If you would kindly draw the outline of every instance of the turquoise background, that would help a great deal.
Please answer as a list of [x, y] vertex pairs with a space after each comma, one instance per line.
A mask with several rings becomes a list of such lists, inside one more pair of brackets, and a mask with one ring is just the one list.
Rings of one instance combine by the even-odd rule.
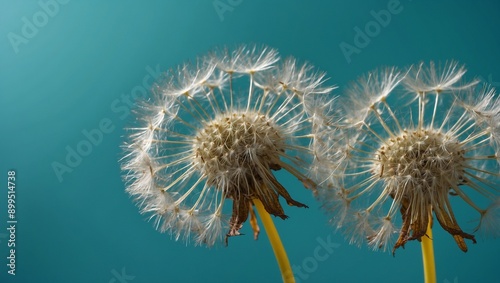
[[[51, 0], [35, 1], [0, 1], [0, 14], [0, 282], [280, 282], [281, 278], [270, 246], [264, 232], [258, 241], [253, 241], [248, 224], [244, 229], [248, 235], [231, 239], [229, 247], [211, 249], [188, 246], [154, 230], [138, 210], [125, 192], [118, 161], [125, 132], [123, 128], [131, 123], [128, 107], [122, 99], [139, 89], [148, 73], [147, 67], [163, 71], [224, 45], [232, 46], [243, 43], [265, 44], [278, 49], [283, 57], [291, 55], [311, 63], [328, 74], [331, 83], [339, 86], [337, 94], [353, 79], [379, 66], [405, 66], [423, 61], [456, 59], [467, 66], [469, 78], [477, 77], [500, 87], [500, 1], [400, 1], [400, 12], [396, 14], [348, 62], [339, 46], [343, 42], [354, 45], [355, 27], [362, 29], [375, 19], [370, 12], [385, 9], [391, 1], [235, 1], [67, 1], [48, 15], [40, 5]], [[280, 178], [295, 199], [309, 205], [309, 209], [286, 207], [289, 221], [275, 220], [293, 266], [302, 266], [303, 273], [296, 282], [423, 282], [420, 244], [411, 242], [395, 256], [349, 245], [340, 234], [334, 234], [315, 199], [292, 178]], [[437, 227], [434, 232], [438, 282], [500, 282], [498, 271], [499, 240], [478, 238], [478, 245], [469, 244], [469, 253], [462, 253], [449, 235]], [[16, 169], [17, 185], [16, 276], [7, 275], [7, 172]], [[110, 122], [108, 131], [80, 162], [59, 180], [51, 165], [55, 162], [65, 163], [68, 147], [73, 149], [86, 138], [82, 131], [90, 131]], [[12, 44], [12, 35], [23, 36], [24, 19], [42, 25], [24, 43]], [[465, 205], [456, 203], [461, 225], [470, 232], [479, 215], [461, 212]], [[326, 257], [314, 258], [320, 239], [336, 243], [336, 248]], [[219, 16], [213, 2], [230, 4], [230, 9]]]

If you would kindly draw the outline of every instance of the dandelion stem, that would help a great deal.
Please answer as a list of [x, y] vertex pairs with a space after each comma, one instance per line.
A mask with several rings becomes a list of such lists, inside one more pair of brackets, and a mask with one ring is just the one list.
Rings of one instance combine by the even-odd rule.
[[426, 236], [421, 237], [422, 256], [423, 260], [424, 275], [425, 283], [436, 283], [436, 274], [435, 265], [434, 252], [432, 234], [432, 217], [430, 217], [427, 229]]
[[434, 104], [433, 112], [431, 120], [431, 123], [429, 128], [432, 129], [433, 129], [434, 122], [437, 110], [437, 107], [439, 103], [438, 104], [439, 98], [439, 94], [440, 94], [437, 90], [436, 92]]
[[270, 243], [272, 247], [280, 269], [284, 283], [294, 283], [295, 281], [291, 267], [285, 250], [275, 226], [269, 214], [265, 209], [262, 203], [259, 199], [254, 199], [253, 202], [256, 208], [269, 239]]

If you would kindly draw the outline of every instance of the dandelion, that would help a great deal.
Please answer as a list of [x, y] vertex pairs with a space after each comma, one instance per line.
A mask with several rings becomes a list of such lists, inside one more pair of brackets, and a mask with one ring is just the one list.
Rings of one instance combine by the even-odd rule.
[[[499, 175], [500, 101], [492, 88], [479, 88], [475, 82], [463, 83], [464, 68], [453, 62], [441, 67], [420, 65], [403, 72], [394, 68], [373, 72], [361, 79], [350, 88], [347, 95], [350, 99], [342, 113], [344, 119], [332, 127], [323, 127], [316, 143], [317, 167], [325, 168], [321, 174], [324, 180], [318, 188], [319, 196], [325, 204], [325, 208], [333, 213], [332, 223], [338, 228], [344, 228], [352, 244], [366, 242], [375, 249], [385, 250], [392, 244], [392, 252], [412, 240], [422, 241], [424, 260], [429, 260], [426, 276], [434, 277], [432, 247], [431, 225], [433, 216], [442, 228], [449, 233], [462, 251], [467, 252], [467, 241], [476, 242], [474, 235], [464, 232], [455, 217], [450, 199], [458, 198], [481, 215], [479, 230], [484, 228], [498, 236], [498, 214], [499, 192], [498, 187]], [[493, 203], [490, 207], [482, 208], [485, 199]]]
[[[127, 152], [121, 167], [127, 172], [127, 192], [136, 199], [142, 213], [148, 214], [160, 231], [169, 233], [177, 240], [192, 241], [197, 245], [211, 246], [220, 242], [227, 243], [228, 237], [240, 235], [243, 224], [249, 219], [256, 238], [259, 232], [253, 207], [257, 208], [265, 227], [272, 224], [268, 213], [286, 220], [286, 215], [280, 201], [281, 197], [289, 206], [308, 207], [291, 197], [290, 192], [278, 181], [273, 171], [284, 170], [303, 183], [306, 188], [315, 190], [315, 184], [305, 175], [310, 161], [311, 151], [308, 146], [313, 139], [312, 129], [323, 117], [322, 112], [328, 105], [315, 101], [320, 97], [328, 94], [333, 88], [324, 86], [324, 74], [316, 71], [308, 64], [299, 65], [293, 57], [282, 61], [275, 49], [242, 46], [234, 51], [224, 49], [198, 59], [195, 65], [185, 65], [168, 73], [153, 89], [153, 98], [143, 103], [138, 118], [138, 126], [131, 129], [129, 141], [125, 146]], [[268, 237], [280, 242], [276, 233]]]

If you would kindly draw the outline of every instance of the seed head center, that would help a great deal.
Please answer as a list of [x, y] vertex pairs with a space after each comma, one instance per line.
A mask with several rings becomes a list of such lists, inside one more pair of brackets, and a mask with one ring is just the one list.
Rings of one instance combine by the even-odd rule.
[[420, 189], [426, 192], [433, 192], [437, 190], [443, 190], [448, 191], [451, 185], [457, 185], [463, 182], [465, 160], [464, 157], [465, 151], [462, 145], [453, 138], [439, 131], [431, 130], [418, 130], [414, 131], [405, 131], [398, 137], [389, 139], [385, 144], [381, 146], [377, 152], [377, 160], [375, 164], [374, 174], [378, 174], [382, 178], [392, 184], [397, 184], [396, 190], [401, 186], [410, 187], [413, 189]]
[[211, 121], [205, 124], [203, 128], [199, 130], [194, 139], [194, 150], [196, 157], [196, 165], [208, 179], [220, 183], [216, 180], [222, 176], [226, 178], [256, 176], [251, 174], [259, 167], [261, 168], [279, 169], [278, 161], [280, 152], [284, 152], [285, 141], [279, 127], [275, 124], [273, 120], [263, 114], [250, 112], [236, 112], [232, 113], [219, 115]]

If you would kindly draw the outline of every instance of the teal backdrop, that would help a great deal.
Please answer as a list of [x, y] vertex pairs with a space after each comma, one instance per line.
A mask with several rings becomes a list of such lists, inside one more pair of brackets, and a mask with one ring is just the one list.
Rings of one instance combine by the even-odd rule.
[[[281, 277], [265, 232], [258, 241], [253, 241], [248, 224], [244, 228], [245, 236], [232, 238], [228, 247], [208, 248], [188, 246], [156, 231], [125, 193], [119, 162], [126, 126], [131, 124], [135, 98], [149, 88], [156, 74], [205, 54], [216, 47], [244, 44], [264, 44], [277, 49], [283, 57], [291, 55], [309, 62], [328, 74], [330, 83], [340, 87], [334, 92], [340, 96], [351, 80], [379, 66], [406, 66], [420, 62], [456, 60], [466, 65], [469, 79], [477, 78], [500, 87], [500, 1], [412, 1], [408, 0], [346, 1], [265, 1], [261, 0], [149, 1], [88, 1], [66, 0], [12, 1], [1, 0], [0, 7], [0, 282], [118, 282], [280, 282]], [[297, 201], [309, 204], [309, 210], [286, 206], [287, 221], [275, 220], [296, 273], [297, 282], [423, 282], [420, 244], [413, 241], [394, 255], [349, 245], [342, 235], [333, 231], [315, 198], [292, 178], [279, 177]], [[500, 239], [478, 239], [477, 245], [470, 245], [467, 253], [461, 252], [448, 234], [437, 225], [434, 231], [438, 283], [500, 282], [498, 270]], [[15, 275], [9, 274], [10, 238], [7, 203], [9, 170], [16, 171]], [[472, 231], [479, 217], [457, 201], [457, 216], [467, 231]], [[71, 153], [79, 149], [82, 154]]]

